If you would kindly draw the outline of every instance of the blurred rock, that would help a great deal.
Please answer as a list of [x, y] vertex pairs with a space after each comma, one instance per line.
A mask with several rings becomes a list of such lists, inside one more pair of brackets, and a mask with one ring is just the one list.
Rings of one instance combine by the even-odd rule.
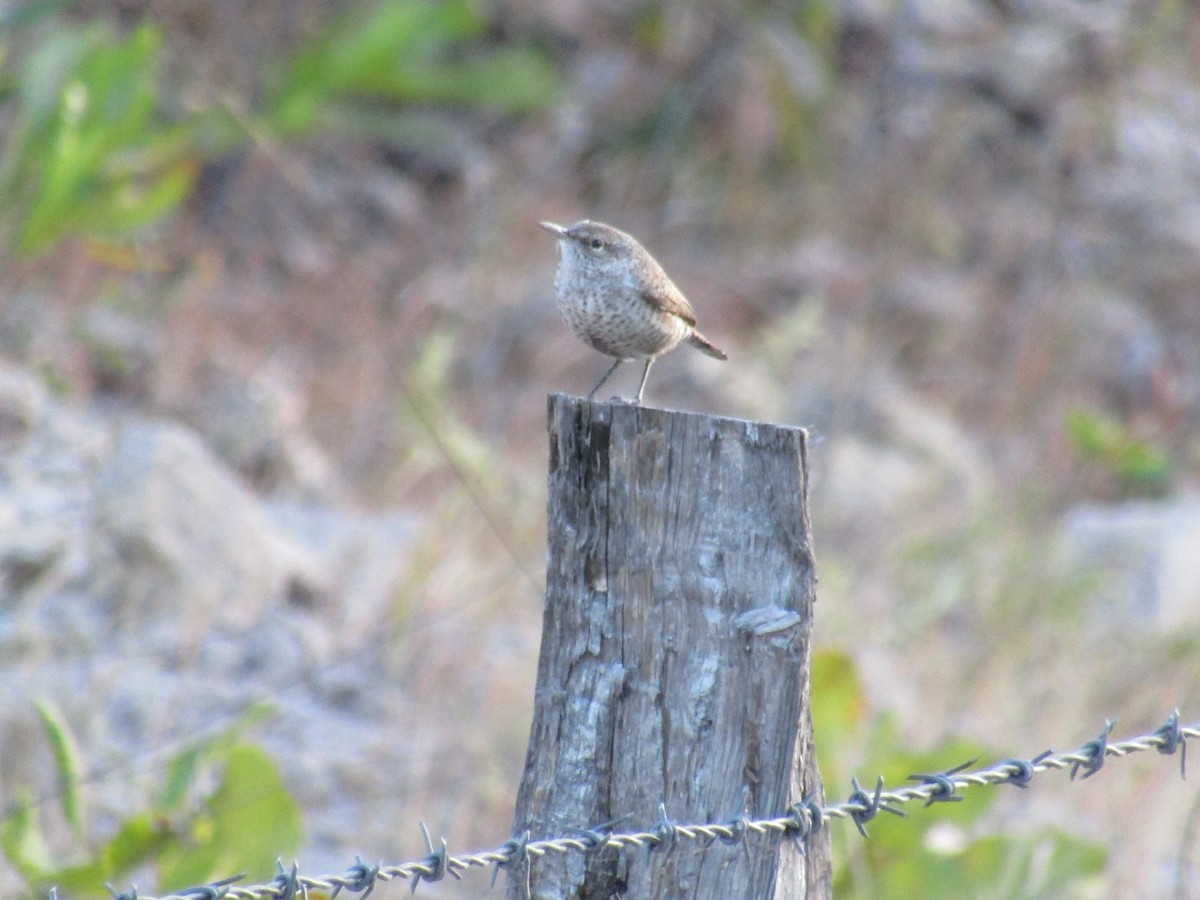
[[834, 511], [837, 518], [851, 521], [869, 517], [880, 524], [891, 515], [898, 515], [909, 504], [922, 497], [928, 497], [936, 482], [935, 473], [912, 456], [897, 449], [870, 443], [851, 435], [829, 441], [821, 486], [825, 494], [819, 505]]
[[312, 504], [267, 504], [215, 457], [195, 433], [173, 422], [75, 408], [54, 399], [31, 371], [0, 367], [0, 524], [0, 563], [8, 588], [0, 611], [13, 612], [49, 601], [54, 594], [82, 595], [101, 607], [113, 626], [144, 624], [148, 619], [185, 617], [206, 627], [246, 627], [270, 608], [289, 605], [320, 611], [346, 604], [378, 618], [389, 596], [398, 564], [416, 522], [410, 515], [373, 515]]
[[1099, 386], [1107, 407], [1127, 421], [1147, 412], [1157, 414], [1161, 421], [1169, 421], [1188, 404], [1182, 362], [1169, 341], [1166, 329], [1155, 320], [1144, 306], [1123, 295], [1102, 294], [1091, 298], [1078, 331], [1086, 337], [1080, 353], [1088, 383]]
[[[362, 748], [312, 727], [342, 713], [334, 707], [346, 697], [367, 698], [393, 714], [405, 709], [404, 686], [382, 687], [386, 654], [377, 649], [414, 535], [417, 518], [399, 513], [375, 515], [318, 504], [266, 503], [208, 449], [196, 433], [174, 422], [70, 405], [54, 399], [31, 371], [0, 367], [0, 527], [0, 756], [5, 760], [0, 805], [11, 802], [22, 784], [52, 793], [55, 786], [44, 783], [46, 746], [39, 738], [31, 698], [52, 697], [84, 747], [89, 770], [110, 771], [118, 765], [152, 766], [147, 755], [232, 724], [247, 708], [267, 697], [279, 704], [279, 714], [262, 743], [278, 750], [288, 778], [304, 786], [305, 767], [331, 772], [356, 769]], [[115, 778], [92, 785], [92, 807], [126, 813], [143, 805], [129, 779]], [[323, 803], [341, 810], [355, 802], [333, 778], [321, 799], [298, 787], [315, 820], [324, 818]], [[325, 666], [353, 657], [333, 699], [319, 676]], [[16, 890], [10, 878], [0, 872], [0, 895]], [[383, 784], [370, 783], [371, 794], [384, 798]]]
[[212, 361], [197, 379], [197, 387], [191, 395], [176, 402], [180, 414], [200, 432], [221, 458], [231, 465], [258, 490], [270, 493], [304, 497], [310, 499], [329, 498], [334, 491], [334, 477], [328, 459], [309, 434], [304, 422], [305, 406], [301, 390], [291, 384], [282, 366], [263, 368], [246, 375], [241, 366], [225, 360]]
[[49, 331], [56, 330], [60, 325], [57, 321], [56, 310], [39, 295], [29, 290], [6, 295], [0, 306], [0, 350], [15, 359], [26, 360], [35, 344]]
[[165, 611], [208, 626], [248, 627], [267, 605], [281, 601], [296, 583], [317, 594], [332, 586], [314, 564], [267, 520], [258, 501], [217, 461], [194, 434], [177, 425], [136, 420], [119, 425], [112, 457], [98, 474], [95, 507], [96, 596], [109, 604], [115, 619], [139, 621]]
[[[409, 513], [368, 514], [291, 501], [268, 501], [264, 509], [269, 518], [317, 563], [321, 571], [333, 577], [339, 586], [336, 610], [332, 613], [344, 637], [351, 640], [368, 635], [387, 619], [396, 585], [397, 551], [408, 546], [416, 539], [419, 518]], [[296, 591], [290, 598], [292, 605], [303, 605], [307, 600]]]
[[965, 40], [987, 32], [988, 28], [995, 20], [995, 12], [987, 5], [971, 3], [966, 0], [916, 0], [900, 8], [899, 16], [910, 20], [909, 24], [916, 32], [932, 35], [944, 40]]
[[1062, 528], [1068, 561], [1083, 572], [1100, 574], [1104, 580], [1098, 595], [1104, 612], [1125, 622], [1157, 627], [1165, 631], [1194, 626], [1200, 621], [1200, 499], [1189, 498], [1160, 503], [1133, 502], [1111, 507], [1088, 506], [1075, 509], [1066, 516]]
[[148, 324], [109, 308], [95, 307], [86, 314], [79, 328], [79, 337], [88, 350], [92, 381], [95, 388], [101, 394], [118, 396], [133, 401], [143, 401], [151, 396], [159, 357], [159, 336]]
[[[968, 515], [994, 490], [995, 476], [988, 459], [971, 435], [945, 411], [902, 386], [900, 379], [882, 379], [886, 383], [862, 387], [852, 402], [854, 409], [815, 457], [813, 502], [825, 527], [844, 529], [859, 542], [892, 541], [897, 523], [914, 515], [922, 522], [937, 514], [945, 524], [955, 516]], [[826, 426], [819, 421], [814, 430], [818, 439]]]
[[91, 567], [87, 547], [94, 493], [93, 476], [101, 458], [112, 450], [109, 432], [85, 413], [64, 413], [37, 376], [27, 369], [8, 367], [0, 370], [0, 416], [5, 423], [0, 461], [0, 566], [5, 591], [0, 596], [0, 615], [35, 609], [48, 597], [70, 589]]
[[46, 400], [45, 391], [34, 374], [24, 369], [0, 366], [0, 446], [9, 439], [18, 440], [40, 421]]

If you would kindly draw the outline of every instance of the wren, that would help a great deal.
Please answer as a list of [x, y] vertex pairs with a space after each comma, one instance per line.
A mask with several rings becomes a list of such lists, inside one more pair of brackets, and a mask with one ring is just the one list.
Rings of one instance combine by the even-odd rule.
[[696, 315], [688, 300], [650, 253], [631, 235], [605, 224], [584, 220], [567, 227], [550, 222], [538, 223], [557, 237], [560, 256], [555, 282], [558, 309], [572, 332], [591, 347], [617, 359], [587, 396], [591, 399], [624, 360], [646, 360], [635, 402], [640, 404], [653, 360], [685, 341], [713, 358], [724, 360], [729, 357], [696, 329]]

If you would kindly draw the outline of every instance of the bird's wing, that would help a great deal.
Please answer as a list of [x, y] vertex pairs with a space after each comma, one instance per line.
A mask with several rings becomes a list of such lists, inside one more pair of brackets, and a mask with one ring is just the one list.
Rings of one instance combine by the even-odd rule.
[[641, 293], [642, 297], [655, 308], [678, 317], [689, 325], [694, 326], [696, 322], [695, 312], [681, 291], [669, 279], [665, 279], [652, 289], [643, 289]]

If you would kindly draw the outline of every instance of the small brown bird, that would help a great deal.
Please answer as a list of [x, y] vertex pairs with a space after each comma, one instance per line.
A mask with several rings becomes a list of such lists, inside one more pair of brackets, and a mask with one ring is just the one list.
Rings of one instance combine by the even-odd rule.
[[557, 305], [571, 332], [595, 349], [617, 359], [587, 396], [590, 400], [624, 360], [646, 359], [635, 402], [640, 404], [652, 361], [685, 341], [715, 358], [725, 360], [728, 356], [695, 329], [696, 317], [691, 305], [658, 263], [632, 236], [608, 225], [585, 220], [565, 228], [552, 222], [538, 223], [557, 237], [560, 260], [555, 279]]

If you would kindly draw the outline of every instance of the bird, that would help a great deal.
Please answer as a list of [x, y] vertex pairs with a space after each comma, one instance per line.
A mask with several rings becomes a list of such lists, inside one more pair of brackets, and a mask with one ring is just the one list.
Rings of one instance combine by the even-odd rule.
[[696, 315], [688, 300], [650, 253], [630, 234], [600, 222], [583, 220], [567, 227], [546, 220], [538, 223], [557, 238], [559, 261], [555, 279], [556, 299], [559, 312], [574, 335], [598, 351], [617, 359], [587, 396], [590, 400], [625, 360], [644, 359], [645, 363], [634, 404], [640, 404], [653, 360], [685, 341], [715, 359], [726, 360], [729, 356], [696, 329]]

